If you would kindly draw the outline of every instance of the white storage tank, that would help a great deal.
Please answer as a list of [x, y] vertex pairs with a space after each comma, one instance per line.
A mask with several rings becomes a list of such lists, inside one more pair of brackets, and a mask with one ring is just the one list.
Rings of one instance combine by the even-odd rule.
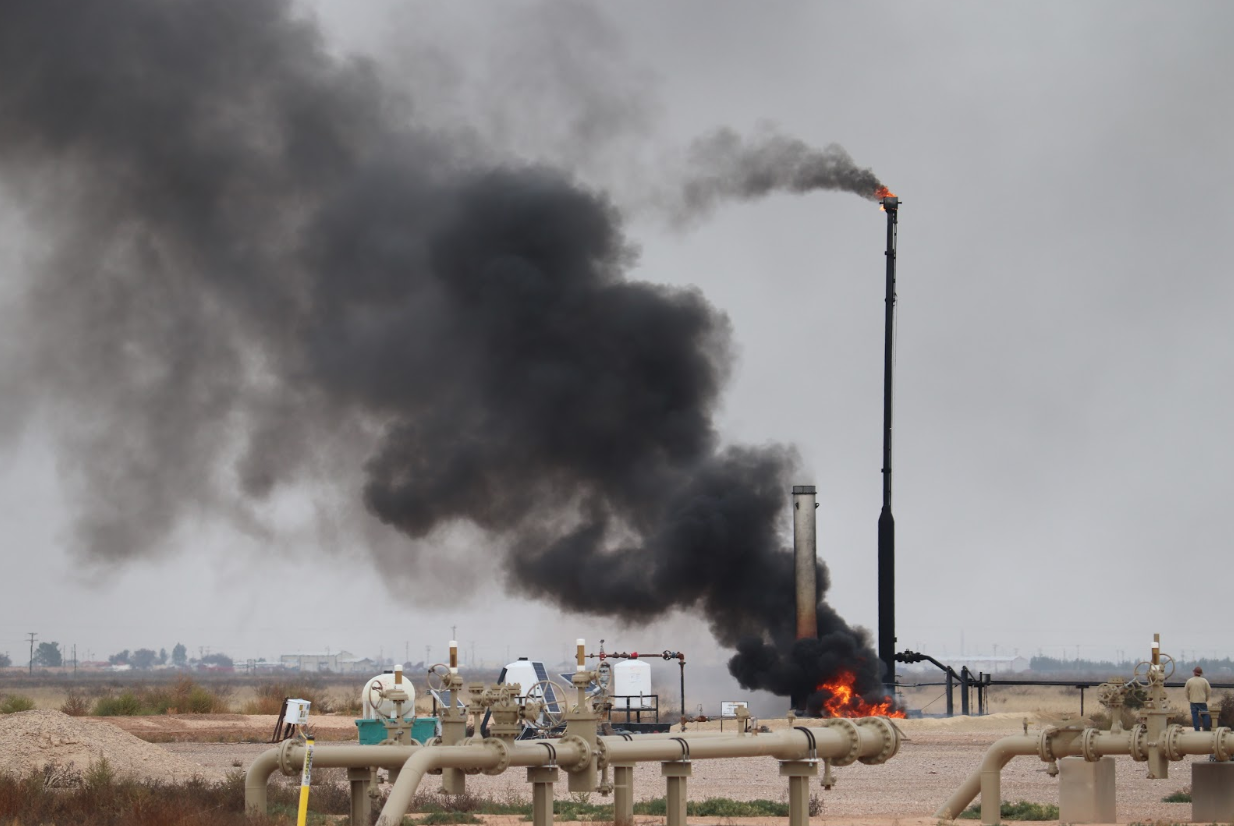
[[652, 698], [651, 667], [648, 663], [634, 659], [624, 659], [612, 666], [612, 683], [613, 707], [615, 711], [654, 709], [654, 704]]
[[[386, 672], [370, 679], [363, 688], [361, 694], [362, 717], [366, 719], [393, 718], [395, 714], [395, 702], [381, 697], [380, 690], [392, 688], [396, 682], [394, 672]], [[415, 701], [415, 689], [409, 679], [403, 674], [401, 685], [409, 697], [402, 707], [404, 717], [414, 717]]]

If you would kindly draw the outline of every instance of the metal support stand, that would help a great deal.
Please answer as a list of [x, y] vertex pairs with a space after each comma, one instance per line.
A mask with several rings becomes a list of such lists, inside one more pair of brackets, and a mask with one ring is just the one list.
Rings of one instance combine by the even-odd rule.
[[371, 787], [372, 773], [371, 768], [348, 768], [347, 773], [350, 789], [350, 820], [351, 826], [369, 826], [371, 819], [371, 799], [369, 793]]
[[692, 774], [692, 764], [687, 761], [662, 762], [662, 774], [667, 780], [666, 796], [667, 808], [667, 826], [686, 826], [687, 796], [687, 780]]
[[634, 765], [613, 765], [614, 816], [614, 826], [631, 826], [633, 822], [634, 787]]
[[528, 767], [527, 772], [527, 779], [533, 786], [533, 799], [532, 804], [533, 826], [551, 826], [554, 814], [554, 785], [558, 778], [558, 769], [554, 767]]
[[818, 775], [818, 762], [813, 760], [804, 761], [785, 761], [780, 763], [780, 776], [789, 778], [789, 786], [788, 797], [790, 809], [789, 818], [789, 826], [809, 826], [810, 780]]

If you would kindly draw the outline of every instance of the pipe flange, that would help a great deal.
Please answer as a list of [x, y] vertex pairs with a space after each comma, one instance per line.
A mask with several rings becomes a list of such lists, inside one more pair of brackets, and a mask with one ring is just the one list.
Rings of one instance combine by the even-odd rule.
[[1093, 728], [1086, 728], [1081, 737], [1081, 749], [1083, 758], [1088, 762], [1096, 762], [1100, 760], [1102, 755], [1097, 751], [1096, 744], [1096, 737], [1101, 733], [1100, 730]]
[[[476, 746], [485, 744], [484, 738], [474, 736], [466, 738], [459, 742], [458, 745], [463, 746]], [[476, 775], [481, 773], [483, 769], [479, 767], [465, 767], [467, 768], [458, 769], [467, 775]]]
[[856, 723], [859, 726], [878, 728], [883, 742], [882, 748], [878, 754], [859, 758], [860, 762], [867, 765], [879, 765], [884, 763], [897, 752], [899, 740], [898, 732], [890, 721], [881, 717], [859, 718]]
[[1167, 727], [1164, 739], [1164, 745], [1163, 752], [1169, 761], [1177, 761], [1182, 760], [1184, 755], [1180, 749], [1179, 739], [1183, 731], [1182, 727], [1176, 724], [1172, 724]]
[[609, 767], [609, 757], [606, 742], [602, 739], [598, 739], [595, 746], [596, 760], [596, 765], [597, 769], [603, 771]]
[[1038, 744], [1038, 754], [1041, 760], [1048, 763], [1054, 762], [1056, 758], [1053, 751], [1053, 738], [1058, 732], [1058, 727], [1047, 727], [1040, 733]]
[[580, 756], [576, 763], [570, 764], [558, 764], [568, 772], [580, 772], [590, 768], [593, 755], [593, 749], [590, 743], [578, 735], [566, 735], [560, 739], [559, 744], [563, 746], [571, 745], [577, 748]]
[[1213, 752], [1215, 759], [1220, 762], [1229, 761], [1232, 756], [1227, 739], [1232, 735], [1232, 730], [1228, 727], [1216, 727], [1213, 732], [1214, 737]]
[[499, 755], [498, 765], [482, 770], [485, 775], [497, 775], [503, 773], [509, 768], [510, 762], [510, 755], [508, 746], [505, 742], [497, 738], [489, 737], [482, 741], [483, 745], [495, 749]]
[[302, 745], [302, 741], [292, 738], [283, 741], [279, 746], [278, 763], [278, 767], [282, 774], [289, 776], [294, 776], [302, 771], [302, 761], [298, 764], [293, 763], [290, 758], [290, 753], [293, 748], [298, 745]]
[[850, 746], [848, 753], [842, 756], [832, 758], [832, 766], [841, 767], [854, 763], [858, 758], [860, 747], [860, 735], [856, 724], [847, 718], [828, 718], [821, 721], [822, 728], [839, 728], [844, 729], [845, 735], [849, 738]]
[[1141, 723], [1137, 723], [1128, 733], [1129, 741], [1129, 753], [1133, 760], [1137, 762], [1145, 762], [1148, 760], [1147, 735], [1147, 730], [1145, 725]]

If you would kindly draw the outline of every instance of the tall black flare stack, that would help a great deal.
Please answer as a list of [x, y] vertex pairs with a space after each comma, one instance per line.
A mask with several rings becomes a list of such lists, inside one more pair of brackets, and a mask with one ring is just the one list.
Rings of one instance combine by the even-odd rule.
[[895, 697], [895, 529], [891, 503], [892, 481], [892, 389], [894, 360], [896, 240], [900, 199], [893, 195], [880, 199], [887, 218], [884, 384], [883, 481], [882, 507], [878, 523], [878, 568], [879, 632], [878, 639], [879, 657], [883, 664], [884, 683], [888, 696]]

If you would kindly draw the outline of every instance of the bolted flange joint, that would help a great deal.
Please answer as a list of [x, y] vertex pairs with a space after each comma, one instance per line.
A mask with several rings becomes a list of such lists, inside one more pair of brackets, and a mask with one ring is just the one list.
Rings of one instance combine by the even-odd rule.
[[482, 741], [485, 746], [495, 749], [500, 755], [498, 763], [494, 766], [483, 770], [483, 773], [487, 775], [498, 775], [504, 772], [509, 768], [510, 762], [510, 758], [509, 749], [503, 740], [493, 737], [489, 737]]
[[279, 769], [284, 775], [291, 776], [298, 774], [302, 771], [302, 762], [293, 764], [290, 758], [291, 750], [298, 745], [302, 745], [301, 741], [294, 739], [284, 740], [280, 745], [279, 750], [278, 761]]
[[1147, 739], [1147, 727], [1142, 723], [1137, 723], [1131, 730], [1129, 734], [1129, 753], [1133, 760], [1137, 762], [1146, 762], [1149, 757]]
[[847, 718], [829, 718], [821, 721], [822, 726], [826, 728], [841, 728], [849, 741], [850, 747], [845, 755], [832, 758], [832, 765], [836, 767], [844, 767], [857, 761], [860, 749], [860, 735], [856, 724]]
[[576, 763], [569, 764], [565, 763], [559, 763], [560, 767], [568, 772], [581, 772], [590, 768], [593, 754], [593, 749], [587, 741], [578, 735], [565, 735], [559, 741], [560, 746], [572, 745], [579, 751], [579, 758]]
[[1081, 738], [1081, 749], [1084, 760], [1088, 762], [1096, 762], [1100, 760], [1102, 756], [1098, 751], [1096, 747], [1096, 738], [1101, 734], [1100, 730], [1093, 728], [1086, 728]]
[[899, 741], [899, 732], [888, 719], [881, 717], [870, 717], [857, 720], [857, 726], [866, 727], [873, 727], [879, 730], [883, 743], [880, 752], [876, 755], [859, 758], [860, 762], [867, 765], [879, 765], [884, 763], [897, 752]]
[[1055, 762], [1056, 757], [1053, 751], [1053, 738], [1058, 732], [1058, 727], [1047, 727], [1040, 733], [1038, 744], [1038, 754], [1041, 760], [1048, 763]]
[[1183, 731], [1182, 727], [1176, 724], [1171, 724], [1168, 727], [1164, 737], [1164, 743], [1163, 752], [1169, 761], [1178, 761], [1183, 759], [1184, 755], [1180, 749], [1179, 740]]
[[1216, 727], [1213, 732], [1214, 744], [1213, 753], [1217, 761], [1222, 762], [1229, 761], [1234, 755], [1231, 751], [1232, 744], [1229, 740], [1234, 736], [1234, 732], [1228, 727]]

